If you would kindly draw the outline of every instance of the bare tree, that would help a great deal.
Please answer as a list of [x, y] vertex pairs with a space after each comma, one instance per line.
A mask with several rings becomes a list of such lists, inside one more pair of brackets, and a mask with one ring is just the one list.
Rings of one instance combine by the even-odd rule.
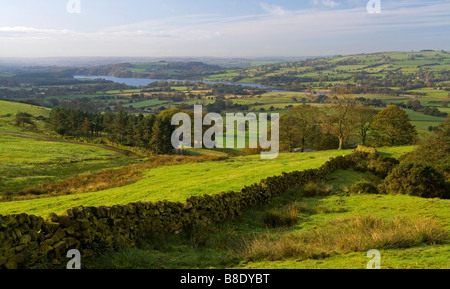
[[362, 145], [366, 145], [367, 143], [368, 134], [371, 129], [371, 126], [374, 119], [377, 113], [377, 111], [367, 106], [361, 105], [363, 104], [359, 104], [355, 106], [353, 114], [353, 119], [355, 120], [356, 130], [357, 133]]
[[353, 118], [353, 110], [356, 105], [356, 101], [352, 98], [348, 97], [343, 97], [335, 100], [327, 115], [325, 122], [325, 127], [326, 131], [336, 137], [339, 141], [339, 150], [342, 150], [345, 142], [349, 140], [354, 134], [355, 130], [355, 122]]
[[281, 117], [280, 122], [280, 146], [282, 149], [291, 151], [295, 148], [300, 148], [303, 153], [308, 144], [310, 144], [316, 131], [317, 131], [320, 125], [322, 112], [316, 107], [305, 105], [301, 105], [290, 109], [286, 114]]

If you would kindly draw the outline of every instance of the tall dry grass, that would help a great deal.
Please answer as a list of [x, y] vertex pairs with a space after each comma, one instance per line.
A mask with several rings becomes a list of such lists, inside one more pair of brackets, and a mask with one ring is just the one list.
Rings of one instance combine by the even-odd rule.
[[64, 195], [93, 192], [128, 185], [139, 181], [142, 177], [145, 170], [151, 168], [165, 166], [179, 165], [189, 163], [196, 163], [208, 161], [218, 161], [226, 159], [226, 156], [184, 156], [160, 155], [158, 156], [150, 156], [145, 163], [136, 165], [128, 166], [119, 169], [107, 170], [79, 176], [56, 182], [47, 183], [40, 186], [27, 188], [19, 192], [14, 196], [8, 198], [8, 201], [15, 201], [28, 199], [32, 199]]
[[329, 223], [325, 226], [315, 230], [311, 230], [296, 234], [285, 235], [275, 239], [273, 237], [267, 236], [244, 242], [243, 255], [249, 260], [268, 260], [273, 261], [291, 258], [304, 259], [328, 257], [337, 254], [344, 254], [354, 252], [364, 252], [373, 249], [409, 248], [423, 244], [442, 244], [449, 241], [449, 233], [431, 218], [419, 217], [412, 219], [405, 217], [400, 217], [388, 220], [372, 216], [358, 216], [338, 219]]
[[279, 209], [273, 209], [265, 213], [262, 217], [262, 221], [266, 227], [272, 228], [281, 227], [290, 227], [296, 225], [299, 219], [299, 214], [307, 210], [307, 203], [303, 202], [299, 202], [295, 201], [297, 202], [292, 203], [283, 208]]

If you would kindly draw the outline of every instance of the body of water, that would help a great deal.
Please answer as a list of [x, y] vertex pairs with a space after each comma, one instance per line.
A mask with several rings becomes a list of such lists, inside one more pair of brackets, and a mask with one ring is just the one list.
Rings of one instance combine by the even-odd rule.
[[[189, 80], [167, 79], [157, 79], [135, 78], [121, 78], [110, 76], [93, 76], [75, 75], [74, 78], [77, 79], [103, 79], [105, 80], [136, 87], [144, 87], [152, 83], [157, 82], [163, 81], [186, 82], [200, 83], [211, 84], [223, 84], [240, 86], [256, 88], [265, 90], [269, 91], [282, 93], [284, 92], [305, 93], [310, 93], [308, 92], [298, 92], [292, 91], [276, 90], [272, 87], [270, 87], [258, 84], [246, 83], [235, 83], [223, 82], [201, 81]], [[325, 95], [328, 93], [316, 93], [321, 95]]]

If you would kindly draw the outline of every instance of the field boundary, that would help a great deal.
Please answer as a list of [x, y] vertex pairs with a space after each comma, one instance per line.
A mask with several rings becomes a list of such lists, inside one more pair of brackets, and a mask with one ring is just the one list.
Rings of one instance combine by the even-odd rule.
[[40, 264], [45, 264], [49, 266], [61, 266], [66, 260], [66, 254], [69, 249], [78, 249], [84, 258], [98, 255], [109, 250], [117, 250], [125, 246], [132, 247], [140, 240], [151, 238], [154, 234], [177, 233], [194, 225], [224, 222], [238, 217], [246, 210], [270, 203], [272, 199], [279, 196], [288, 190], [308, 183], [322, 180], [335, 171], [352, 167], [359, 161], [367, 157], [368, 153], [360, 152], [355, 152], [350, 155], [332, 158], [319, 168], [292, 172], [264, 179], [260, 183], [242, 188], [239, 192], [231, 191], [214, 195], [194, 196], [187, 199], [185, 203], [164, 201], [154, 203], [150, 202], [145, 203], [141, 202], [105, 207], [77, 207], [66, 211], [60, 216], [53, 213], [44, 218], [32, 215], [20, 214], [5, 216], [0, 216], [0, 268], [12, 269], [21, 268], [32, 268]]

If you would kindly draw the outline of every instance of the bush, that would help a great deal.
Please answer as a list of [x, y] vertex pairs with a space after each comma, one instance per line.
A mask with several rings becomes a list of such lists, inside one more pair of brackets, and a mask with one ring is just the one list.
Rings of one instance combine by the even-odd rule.
[[394, 158], [388, 157], [382, 157], [376, 154], [366, 154], [366, 158], [359, 158], [355, 163], [355, 170], [362, 171], [368, 171], [381, 178], [386, 178], [391, 171], [399, 164], [399, 161]]
[[367, 167], [368, 170], [377, 176], [381, 178], [386, 178], [389, 174], [399, 163], [399, 161], [394, 158], [388, 157], [383, 157], [377, 156], [376, 158], [372, 158], [368, 160]]
[[369, 182], [365, 181], [361, 181], [355, 184], [350, 187], [350, 193], [355, 194], [376, 194], [379, 192], [378, 191], [377, 187], [373, 184]]
[[364, 145], [359, 145], [356, 149], [357, 152], [362, 152], [370, 154], [377, 154], [377, 150], [375, 148], [371, 147], [363, 146]]
[[407, 164], [402, 164], [395, 168], [384, 181], [380, 187], [383, 192], [390, 194], [408, 194], [413, 196], [417, 196], [425, 198], [440, 198], [445, 199], [449, 198], [449, 194], [446, 191], [446, 184], [443, 175], [433, 168], [434, 167], [419, 164], [405, 163]]

